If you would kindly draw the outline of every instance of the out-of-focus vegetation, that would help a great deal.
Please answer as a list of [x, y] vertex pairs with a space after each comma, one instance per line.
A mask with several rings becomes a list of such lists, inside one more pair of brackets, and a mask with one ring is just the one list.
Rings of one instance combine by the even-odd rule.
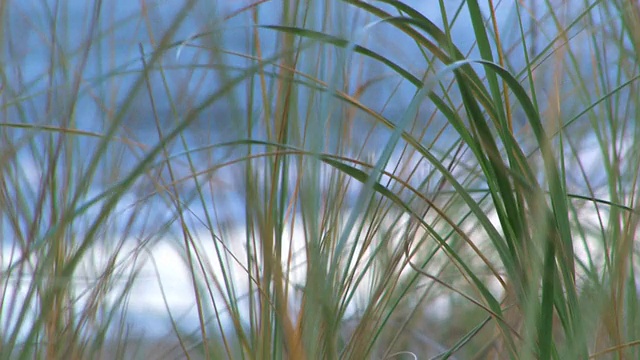
[[[0, 62], [0, 226], [3, 242], [0, 263], [0, 356], [7, 359], [138, 358], [329, 359], [472, 358], [544, 359], [639, 358], [640, 311], [636, 269], [640, 153], [639, 99], [640, 6], [633, 0], [571, 1], [298, 1], [294, 1], [137, 3], [129, 9], [119, 2], [3, 2]], [[140, 286], [159, 285], [167, 328], [167, 339], [142, 338], [133, 325], [145, 311], [130, 308]], [[176, 294], [162, 287], [161, 271], [184, 272], [187, 292]], [[152, 254], [167, 243], [184, 261], [168, 266]], [[194, 321], [181, 321], [168, 298], [190, 303]], [[154, 341], [172, 345], [160, 352]]]

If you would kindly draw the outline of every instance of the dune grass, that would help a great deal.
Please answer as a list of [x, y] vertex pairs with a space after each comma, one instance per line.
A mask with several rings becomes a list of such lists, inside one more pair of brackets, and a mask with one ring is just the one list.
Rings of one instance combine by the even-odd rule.
[[[10, 359], [139, 358], [274, 359], [486, 359], [623, 359], [640, 357], [640, 309], [636, 270], [640, 157], [639, 97], [640, 9], [636, 1], [429, 1], [311, 1], [211, 3], [191, 1], [169, 6], [143, 1], [130, 10], [105, 2], [0, 5], [2, 29], [0, 152], [1, 268], [0, 357]], [[161, 289], [166, 338], [141, 337], [130, 305], [150, 283]], [[184, 261], [174, 269], [163, 269], [156, 250], [167, 243]], [[164, 271], [188, 274], [181, 281], [190, 291], [173, 295], [160, 274]], [[170, 303], [177, 296], [198, 316], [185, 323]], [[162, 351], [154, 342], [174, 345]]]

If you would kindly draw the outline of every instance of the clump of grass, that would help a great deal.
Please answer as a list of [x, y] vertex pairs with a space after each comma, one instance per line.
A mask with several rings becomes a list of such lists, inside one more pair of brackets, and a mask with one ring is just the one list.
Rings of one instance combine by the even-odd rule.
[[[640, 8], [632, 1], [556, 4], [539, 0], [509, 4], [476, 1], [438, 2], [421, 9], [411, 2], [349, 0], [271, 3], [258, 1], [230, 11], [190, 0], [168, 18], [162, 18], [162, 7], [145, 2], [136, 14], [115, 22], [98, 2], [87, 7], [82, 31], [68, 33], [70, 10], [59, 4], [45, 15], [43, 34], [47, 64], [34, 79], [16, 52], [17, 40], [10, 18], [20, 7], [3, 8], [7, 66], [2, 71], [2, 232], [9, 241], [2, 247], [1, 355], [13, 358], [69, 358], [143, 356], [150, 346], [131, 331], [131, 301], [146, 269], [159, 266], [153, 253], [166, 243], [183, 259], [194, 317], [186, 323], [173, 308], [157, 274], [175, 353], [188, 358], [491, 358], [625, 358], [638, 356], [638, 298], [635, 253], [639, 212], [636, 202], [640, 161], [636, 105]], [[89, 104], [96, 109], [94, 119], [82, 112]], [[142, 33], [129, 33], [134, 22]]]

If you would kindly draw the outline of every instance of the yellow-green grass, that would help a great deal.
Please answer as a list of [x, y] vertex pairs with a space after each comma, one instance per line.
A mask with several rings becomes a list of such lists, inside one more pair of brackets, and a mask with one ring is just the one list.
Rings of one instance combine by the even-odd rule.
[[[0, 356], [7, 358], [188, 358], [297, 359], [483, 358], [536, 359], [638, 358], [640, 339], [635, 255], [639, 215], [637, 186], [640, 163], [638, 92], [640, 8], [633, 0], [583, 1], [400, 1], [313, 0], [211, 4], [200, 0], [168, 5], [143, 1], [123, 16], [108, 2], [25, 7], [14, 1], [0, 5], [2, 50], [1, 85], [0, 206], [2, 217]], [[137, 316], [130, 305], [152, 281], [156, 304], [163, 304], [169, 339], [142, 339], [130, 326]], [[180, 273], [180, 294], [167, 294], [162, 272]], [[170, 303], [173, 295], [193, 306], [189, 323]], [[158, 250], [169, 246], [182, 263], [159, 261]], [[154, 341], [166, 342], [170, 350], [148, 353]], [[14, 18], [33, 19], [17, 27]]]

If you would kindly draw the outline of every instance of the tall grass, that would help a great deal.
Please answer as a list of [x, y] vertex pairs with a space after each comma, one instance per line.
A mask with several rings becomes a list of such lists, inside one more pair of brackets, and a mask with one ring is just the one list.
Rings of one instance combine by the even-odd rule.
[[[474, 0], [427, 2], [338, 0], [229, 3], [183, 2], [178, 6], [143, 1], [130, 10], [115, 2], [1, 3], [2, 18], [0, 188], [1, 234], [0, 353], [3, 358], [94, 358], [153, 357], [261, 359], [472, 358], [546, 359], [639, 358], [640, 310], [636, 273], [640, 131], [638, 101], [640, 6], [633, 0], [480, 2]], [[159, 285], [168, 333], [164, 338], [142, 337], [130, 305], [150, 283]], [[183, 259], [180, 268], [163, 269], [155, 254], [166, 244]], [[171, 293], [160, 273], [185, 271], [182, 293]], [[185, 322], [170, 303], [176, 297], [191, 304], [195, 316]], [[176, 345], [160, 354], [152, 350], [169, 339]]]

